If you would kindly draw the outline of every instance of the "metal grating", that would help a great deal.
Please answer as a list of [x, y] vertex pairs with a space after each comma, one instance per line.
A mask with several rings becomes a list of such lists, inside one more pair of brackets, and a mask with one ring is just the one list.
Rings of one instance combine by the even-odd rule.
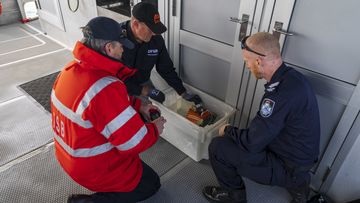
[[202, 188], [207, 185], [217, 185], [216, 179], [211, 167], [207, 161], [196, 162], [188, 158], [174, 168], [162, 177], [161, 176], [162, 185], [159, 191], [156, 195], [145, 201], [142, 202], [147, 203], [186, 203], [207, 203], [207, 201], [202, 195]]
[[23, 96], [0, 105], [0, 126], [0, 166], [18, 157], [47, 143], [52, 141], [53, 135], [50, 120], [48, 114], [41, 110], [33, 103]]
[[187, 156], [175, 147], [168, 142], [163, 139], [164, 138], [159, 137], [159, 139], [156, 144], [146, 151], [141, 154], [140, 156], [142, 160], [143, 160], [149, 165], [161, 176], [164, 174], [177, 164], [186, 158]]
[[[69, 178], [67, 174], [63, 172], [54, 155], [54, 148], [53, 145], [28, 159], [23, 161], [0, 173], [0, 178], [1, 182], [0, 187], [0, 202], [34, 203], [49, 203], [47, 202], [61, 203], [65, 202], [67, 196], [73, 193], [89, 194], [91, 192], [82, 187]], [[177, 150], [164, 140], [160, 139], [150, 150], [146, 151], [142, 154], [143, 160], [156, 171], [160, 174], [163, 174], [172, 168], [186, 156]]]
[[13, 166], [7, 170], [0, 173], [0, 178], [1, 182], [0, 187], [0, 202], [29, 203], [43, 203], [48, 202], [61, 203], [66, 202], [67, 194], [74, 193], [89, 193], [91, 192], [78, 185], [68, 176], [64, 173], [62, 169], [55, 159], [53, 146], [52, 146], [41, 153]]
[[[161, 188], [157, 194], [149, 199], [142, 202], [147, 203], [209, 203], [202, 195], [202, 188], [207, 185], [218, 185], [212, 169], [208, 161], [195, 162], [189, 158], [187, 158], [166, 174], [161, 177], [162, 183]], [[286, 190], [281, 187], [261, 185], [247, 179], [244, 179], [247, 190], [247, 203], [286, 203], [290, 202], [290, 197]]]

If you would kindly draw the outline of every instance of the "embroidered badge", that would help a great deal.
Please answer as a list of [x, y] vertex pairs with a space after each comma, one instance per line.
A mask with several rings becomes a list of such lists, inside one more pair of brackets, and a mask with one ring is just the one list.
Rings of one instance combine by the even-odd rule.
[[157, 56], [158, 54], [158, 49], [150, 49], [147, 51], [147, 55], [150, 56]]
[[263, 117], [268, 117], [272, 114], [275, 104], [276, 103], [272, 100], [267, 98], [265, 98], [262, 103], [260, 111], [260, 115]]
[[151, 93], [149, 94], [153, 95], [158, 96], [160, 92], [160, 91], [156, 89], [152, 89]]
[[281, 82], [277, 82], [270, 84], [266, 90], [269, 92], [271, 92], [275, 90], [279, 84]]

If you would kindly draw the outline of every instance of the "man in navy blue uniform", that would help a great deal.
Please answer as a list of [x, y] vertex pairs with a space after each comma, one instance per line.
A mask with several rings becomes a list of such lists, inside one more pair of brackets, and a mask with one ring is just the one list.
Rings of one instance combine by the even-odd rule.
[[166, 48], [164, 40], [161, 35], [163, 33], [168, 29], [165, 26], [160, 20], [160, 16], [156, 7], [150, 3], [144, 2], [140, 2], [133, 7], [131, 20], [121, 23], [121, 27], [123, 28], [123, 32], [135, 45], [135, 49], [124, 49], [123, 58], [123, 62], [129, 67], [138, 69], [137, 75], [127, 80], [126, 85], [128, 89], [129, 95], [137, 95], [148, 96], [161, 103], [165, 100], [165, 95], [159, 90], [155, 88], [150, 79], [151, 71], [155, 65], [157, 71], [174, 90], [185, 99], [196, 103], [196, 104], [201, 102], [201, 100], [198, 96], [187, 91], [183, 85], [182, 81], [178, 76], [176, 72], [171, 59]]
[[265, 89], [257, 114], [247, 129], [240, 129], [226, 124], [219, 129], [219, 137], [215, 137], [209, 145], [209, 155], [211, 164], [220, 186], [208, 186], [203, 189], [203, 193], [210, 202], [246, 202], [246, 193], [242, 176], [262, 184], [280, 186], [286, 188], [292, 196], [292, 203], [305, 203], [309, 192], [310, 171], [317, 159], [319, 152], [320, 126], [318, 106], [312, 87], [302, 74], [284, 64], [281, 58], [279, 42], [271, 33], [261, 32], [243, 39], [241, 45], [243, 58], [248, 68], [256, 78], [266, 80]]

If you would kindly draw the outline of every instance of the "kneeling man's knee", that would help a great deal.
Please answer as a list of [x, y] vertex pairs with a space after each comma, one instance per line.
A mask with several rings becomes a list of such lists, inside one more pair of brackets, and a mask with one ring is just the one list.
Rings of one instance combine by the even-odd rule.
[[[220, 153], [217, 152], [221, 151], [224, 152], [224, 151], [229, 144], [229, 140], [225, 137], [214, 137], [210, 143], [208, 149], [210, 158], [211, 157]], [[222, 154], [221, 152], [220, 154]]]

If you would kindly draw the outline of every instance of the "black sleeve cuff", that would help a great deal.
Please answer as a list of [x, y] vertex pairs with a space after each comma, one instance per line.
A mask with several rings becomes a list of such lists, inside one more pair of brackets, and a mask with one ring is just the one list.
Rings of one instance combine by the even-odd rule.
[[233, 127], [230, 125], [229, 125], [225, 127], [224, 131], [224, 135], [227, 135], [228, 137], [229, 133]]

